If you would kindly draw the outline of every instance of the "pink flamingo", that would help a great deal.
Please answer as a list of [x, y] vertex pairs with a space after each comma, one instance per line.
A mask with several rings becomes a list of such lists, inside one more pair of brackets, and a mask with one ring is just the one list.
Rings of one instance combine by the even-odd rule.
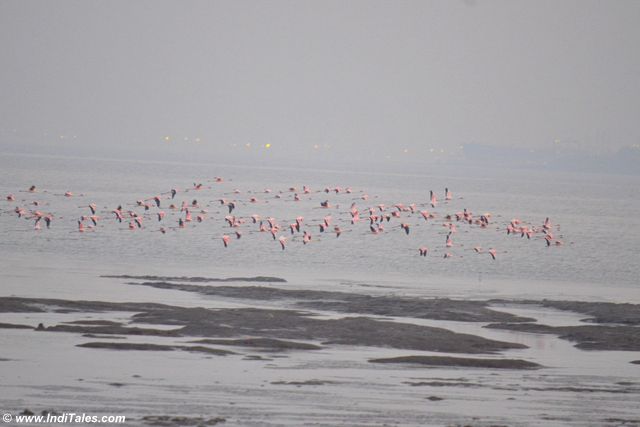
[[400, 226], [405, 232], [407, 236], [408, 234], [409, 236], [410, 228], [409, 224], [404, 223], [400, 224]]

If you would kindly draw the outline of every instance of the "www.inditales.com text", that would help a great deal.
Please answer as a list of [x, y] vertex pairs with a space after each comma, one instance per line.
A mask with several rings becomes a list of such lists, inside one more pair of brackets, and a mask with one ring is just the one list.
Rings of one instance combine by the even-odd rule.
[[57, 423], [61, 424], [78, 423], [101, 424], [118, 424], [126, 422], [126, 416], [122, 415], [93, 415], [82, 413], [65, 412], [60, 414], [50, 413], [40, 415], [30, 414], [23, 414], [13, 415], [5, 412], [2, 416], [2, 421], [6, 423], [12, 422], [16, 424], [34, 424], [43, 423], [52, 424]]

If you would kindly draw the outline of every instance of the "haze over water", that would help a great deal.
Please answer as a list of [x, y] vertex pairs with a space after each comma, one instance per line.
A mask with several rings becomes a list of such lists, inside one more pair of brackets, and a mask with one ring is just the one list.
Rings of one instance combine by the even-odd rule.
[[[168, 1], [4, 1], [0, 1], [0, 408], [4, 420], [27, 410], [126, 415], [128, 425], [206, 425], [253, 426], [346, 425], [595, 427], [639, 424], [640, 276], [640, 101], [640, 1], [631, 0], [484, 0]], [[391, 214], [396, 204], [415, 205], [384, 222], [384, 231], [369, 225], [369, 208]], [[273, 237], [251, 222], [251, 214], [274, 218], [282, 228]], [[536, 229], [531, 238], [506, 234], [512, 220]], [[246, 221], [237, 228], [227, 225], [228, 207], [220, 199], [236, 202], [233, 215]], [[193, 221], [180, 228], [181, 203], [192, 204]], [[454, 220], [466, 208], [478, 222], [472, 225]], [[287, 227], [303, 215], [303, 230], [292, 235]], [[153, 197], [160, 194], [164, 219], [159, 223]], [[53, 218], [50, 228], [35, 220], [36, 211]], [[351, 225], [351, 204], [359, 209], [361, 221]], [[121, 204], [125, 221], [119, 223], [112, 211]], [[96, 204], [97, 226], [90, 221], [90, 204]], [[330, 214], [332, 223], [324, 233], [319, 228]], [[430, 190], [440, 199], [435, 208], [429, 202]], [[302, 232], [311, 232], [312, 241], [303, 245]], [[435, 214], [425, 222], [420, 209]]]

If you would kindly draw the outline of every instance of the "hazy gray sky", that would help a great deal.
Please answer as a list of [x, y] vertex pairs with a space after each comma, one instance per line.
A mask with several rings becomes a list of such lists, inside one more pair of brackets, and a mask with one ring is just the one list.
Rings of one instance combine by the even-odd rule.
[[256, 150], [270, 142], [272, 152], [322, 150], [328, 144], [335, 153], [401, 153], [422, 156], [431, 148], [453, 149], [471, 141], [502, 146], [550, 147], [557, 138], [591, 150], [604, 145], [615, 148], [640, 143], [640, 1], [537, 1], [128, 1], [0, 1], [0, 144], [9, 142], [126, 149], [178, 144], [214, 154], [226, 150]]

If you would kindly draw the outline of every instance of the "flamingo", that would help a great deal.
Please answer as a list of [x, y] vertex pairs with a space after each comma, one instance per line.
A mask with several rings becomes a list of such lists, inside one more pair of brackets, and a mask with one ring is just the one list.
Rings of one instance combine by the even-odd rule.
[[120, 209], [116, 209], [111, 212], [115, 214], [117, 220], [121, 223], [123, 219], [122, 213]]
[[494, 261], [496, 258], [496, 250], [494, 248], [490, 248], [488, 251], [488, 252], [491, 256]]
[[410, 228], [409, 224], [404, 223], [400, 224], [400, 226], [405, 232], [407, 236], [408, 234], [409, 236]]
[[445, 200], [452, 200], [452, 194], [447, 187], [446, 189], [445, 187]]
[[227, 235], [223, 235], [222, 238], [223, 243], [225, 248], [228, 247], [229, 241], [230, 241], [230, 237]]
[[282, 250], [285, 250], [285, 245], [287, 240], [285, 236], [280, 236], [278, 240], [279, 240]]
[[424, 246], [423, 246], [419, 248], [419, 252], [420, 256], [426, 257], [428, 252], [428, 247]]

